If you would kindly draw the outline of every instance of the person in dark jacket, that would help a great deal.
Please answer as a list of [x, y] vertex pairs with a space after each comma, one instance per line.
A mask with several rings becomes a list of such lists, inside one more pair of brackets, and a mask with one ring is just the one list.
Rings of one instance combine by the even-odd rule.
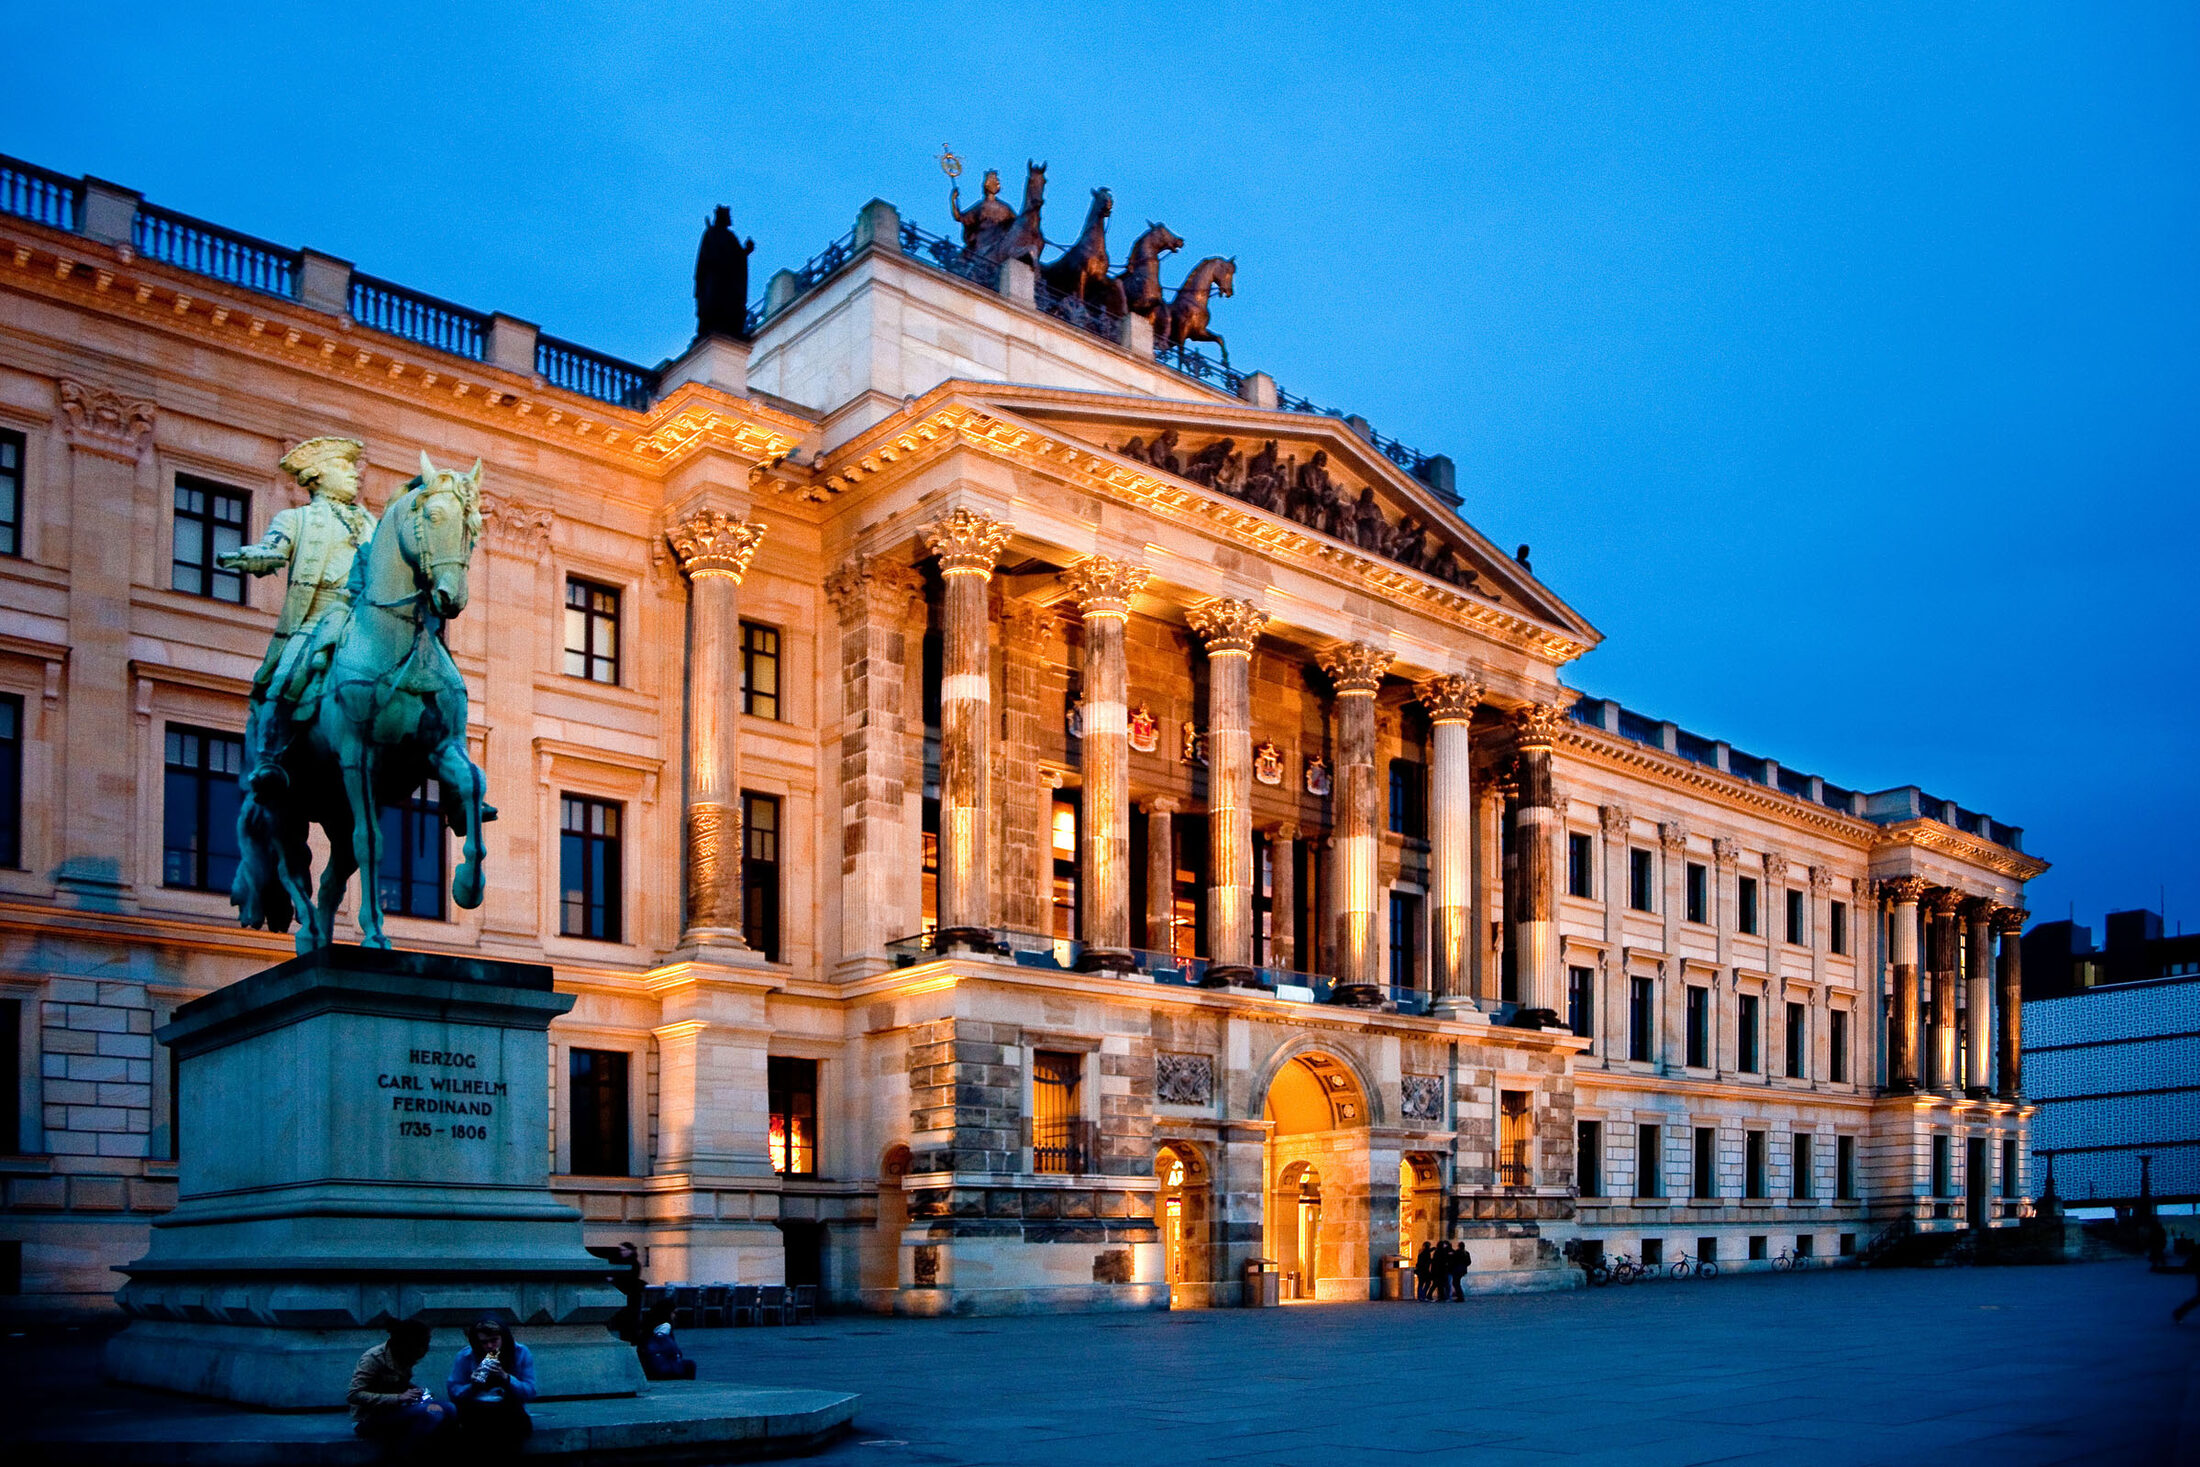
[[431, 1327], [418, 1320], [403, 1320], [390, 1325], [386, 1342], [364, 1352], [355, 1366], [346, 1395], [356, 1435], [383, 1443], [394, 1454], [406, 1454], [444, 1432], [452, 1420], [452, 1408], [412, 1382], [413, 1370], [428, 1353], [432, 1339]]
[[1437, 1272], [1435, 1260], [1435, 1246], [1425, 1241], [1417, 1252], [1413, 1268], [1416, 1281], [1416, 1300], [1425, 1302], [1433, 1298]]
[[447, 1380], [447, 1393], [457, 1409], [459, 1433], [467, 1445], [514, 1450], [533, 1430], [525, 1405], [536, 1398], [538, 1390], [531, 1354], [524, 1345], [517, 1343], [508, 1324], [493, 1314], [480, 1319], [467, 1330], [469, 1346], [456, 1357]]
[[671, 1323], [672, 1308], [671, 1304], [662, 1304], [652, 1311], [648, 1320], [648, 1329], [637, 1348], [638, 1358], [648, 1380], [694, 1380], [697, 1372], [696, 1362], [681, 1351]]
[[1452, 1302], [1466, 1302], [1466, 1296], [1463, 1286], [1464, 1279], [1471, 1266], [1471, 1254], [1463, 1242], [1455, 1241], [1449, 1244], [1449, 1266], [1446, 1272], [1446, 1282], [1448, 1286], [1448, 1299]]

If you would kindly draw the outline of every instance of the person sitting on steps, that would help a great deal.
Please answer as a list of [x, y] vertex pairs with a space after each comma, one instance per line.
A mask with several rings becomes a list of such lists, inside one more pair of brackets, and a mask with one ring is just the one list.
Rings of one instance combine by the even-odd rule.
[[356, 1435], [382, 1443], [390, 1454], [405, 1457], [445, 1431], [453, 1421], [453, 1408], [412, 1383], [413, 1369], [427, 1356], [433, 1336], [429, 1325], [415, 1318], [390, 1324], [387, 1340], [363, 1353], [354, 1368], [347, 1396]]

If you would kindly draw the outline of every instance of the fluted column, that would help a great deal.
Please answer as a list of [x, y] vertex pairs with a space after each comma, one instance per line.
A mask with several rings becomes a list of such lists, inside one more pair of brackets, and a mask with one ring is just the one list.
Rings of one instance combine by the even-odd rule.
[[1554, 844], [1558, 819], [1551, 774], [1551, 751], [1562, 712], [1556, 705], [1535, 704], [1518, 713], [1516, 845], [1518, 886], [1515, 925], [1520, 949], [1516, 965], [1519, 999], [1516, 1021], [1535, 1027], [1560, 1025], [1559, 949], [1555, 916]]
[[1151, 950], [1165, 955], [1174, 952], [1174, 887], [1176, 871], [1173, 838], [1173, 816], [1182, 806], [1174, 796], [1162, 796], [1146, 801], [1142, 806], [1148, 818], [1147, 883], [1147, 946]]
[[1374, 1007], [1382, 998], [1376, 918], [1378, 792], [1375, 767], [1375, 700], [1393, 654], [1364, 643], [1353, 643], [1334, 648], [1320, 664], [1336, 686], [1336, 737], [1334, 893], [1335, 1002]]
[[1421, 683], [1415, 692], [1430, 717], [1432, 729], [1430, 806], [1429, 814], [1432, 957], [1431, 984], [1433, 998], [1457, 1004], [1471, 997], [1473, 949], [1477, 935], [1472, 898], [1473, 789], [1471, 775], [1471, 721], [1485, 689], [1472, 677], [1445, 673]]
[[1963, 1086], [1957, 1063], [1957, 988], [1960, 981], [1959, 942], [1957, 915], [1964, 898], [1959, 891], [1940, 887], [1926, 899], [1930, 918], [1928, 964], [1933, 980], [1932, 1029], [1935, 1088], [1943, 1092], [1956, 1092]]
[[1078, 603], [1083, 620], [1083, 836], [1080, 853], [1084, 911], [1084, 949], [1080, 967], [1126, 970], [1134, 966], [1131, 950], [1125, 628], [1131, 600], [1150, 578], [1148, 569], [1096, 555], [1071, 567], [1061, 579]]
[[686, 667], [688, 799], [685, 815], [687, 907], [683, 945], [744, 946], [739, 750], [740, 672], [739, 587], [766, 527], [719, 510], [705, 508], [670, 529], [668, 539], [690, 584], [688, 658]]
[[1984, 898], [1965, 903], [1969, 956], [1964, 975], [1965, 1004], [1965, 1062], [1964, 1086], [1967, 1094], [1977, 1099], [1992, 1094], [1994, 1075], [1994, 1053], [1992, 1035], [1992, 917], [1998, 905]]
[[1225, 597], [1190, 609], [1186, 620], [1204, 641], [1210, 661], [1208, 682], [1210, 881], [1207, 895], [1209, 938], [1208, 984], [1257, 986], [1252, 925], [1253, 856], [1251, 819], [1252, 751], [1250, 723], [1250, 667], [1252, 650], [1268, 615], [1249, 601]]
[[1296, 847], [1302, 831], [1297, 824], [1286, 822], [1274, 827], [1270, 834], [1271, 890], [1271, 918], [1269, 940], [1269, 967], [1297, 971], [1296, 946], [1297, 895], [1296, 890]]
[[942, 643], [938, 943], [942, 951], [956, 945], [990, 947], [991, 898], [988, 838], [992, 816], [990, 778], [991, 693], [988, 582], [1011, 531], [1007, 524], [960, 506], [922, 532], [927, 547], [937, 558], [944, 583]]
[[1997, 1091], [2002, 1099], [2015, 1100], [2022, 1094], [2022, 1031], [2021, 936], [2028, 914], [2021, 909], [2001, 907], [1993, 915], [1993, 925], [2001, 940], [1998, 970]]
[[1890, 948], [1894, 992], [1888, 1075], [1889, 1089], [1908, 1090], [1920, 1087], [1920, 993], [1918, 939], [1918, 909], [1928, 885], [1922, 877], [1906, 876], [1886, 880], [1881, 887], [1894, 906], [1889, 922]]

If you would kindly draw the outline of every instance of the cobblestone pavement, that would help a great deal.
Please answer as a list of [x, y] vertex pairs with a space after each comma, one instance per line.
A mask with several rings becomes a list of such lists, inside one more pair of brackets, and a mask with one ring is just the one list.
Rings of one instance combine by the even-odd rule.
[[1444, 1463], [1745, 1464], [1784, 1467], [1885, 1463], [2010, 1467], [2069, 1462], [2121, 1467], [2200, 1461], [2200, 1314], [2173, 1326], [2168, 1310], [2192, 1285], [2124, 1262], [2057, 1267], [1761, 1275], [1448, 1305], [1366, 1304], [1160, 1314], [920, 1321], [838, 1316], [813, 1327], [687, 1331], [682, 1340], [709, 1377], [751, 1385], [810, 1385], [862, 1392], [855, 1434], [815, 1460], [840, 1464], [1244, 1464]]

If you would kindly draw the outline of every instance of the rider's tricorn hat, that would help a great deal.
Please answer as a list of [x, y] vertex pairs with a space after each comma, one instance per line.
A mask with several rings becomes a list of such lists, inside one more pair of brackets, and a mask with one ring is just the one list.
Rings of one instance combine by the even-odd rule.
[[336, 436], [322, 436], [309, 439], [299, 444], [282, 458], [279, 466], [302, 482], [310, 484], [330, 463], [347, 462], [356, 467], [364, 455], [364, 445], [359, 440]]

